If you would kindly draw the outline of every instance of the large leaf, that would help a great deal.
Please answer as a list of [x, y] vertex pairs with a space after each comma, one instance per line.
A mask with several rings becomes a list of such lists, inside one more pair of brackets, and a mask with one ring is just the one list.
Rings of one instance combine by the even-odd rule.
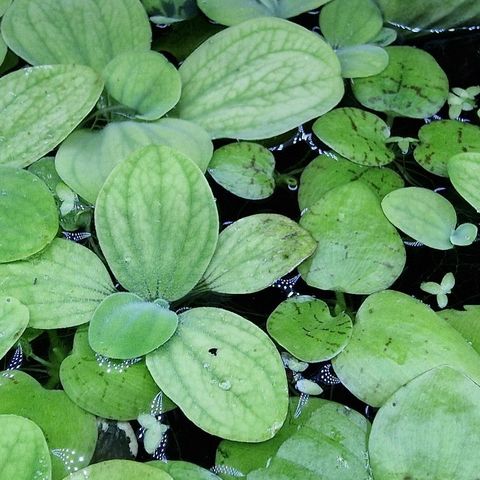
[[480, 381], [480, 357], [458, 332], [435, 314], [428, 306], [405, 294], [393, 291], [382, 291], [367, 298], [358, 311], [352, 337], [344, 350], [333, 361], [335, 371], [348, 390], [363, 401], [374, 406], [381, 406], [397, 389], [422, 373], [439, 365], [449, 365], [470, 376], [475, 381]]
[[147, 464], [153, 467], [158, 468], [166, 472], [172, 476], [173, 480], [219, 480], [219, 477], [213, 473], [195, 464], [183, 461], [170, 461], [166, 462], [162, 461], [152, 461]]
[[312, 253], [315, 247], [315, 243], [307, 232], [298, 226], [298, 224], [286, 217], [276, 214], [255, 214], [241, 219], [228, 226], [220, 234], [216, 251], [201, 281], [200, 288], [204, 288], [221, 293], [251, 293], [264, 289], [278, 279], [288, 273]]
[[0, 458], [1, 474], [3, 479], [28, 480], [36, 479], [47, 480], [51, 480], [51, 465], [48, 448], [45, 438], [41, 430], [36, 424], [25, 418], [13, 415], [0, 415], [0, 429], [2, 433], [0, 441]]
[[201, 170], [205, 171], [212, 156], [213, 146], [209, 136], [201, 127], [191, 122], [172, 118], [163, 118], [158, 121], [149, 123], [143, 123], [131, 121], [117, 122], [108, 125], [100, 131], [95, 131], [84, 129], [73, 132], [61, 145], [57, 153], [55, 160], [57, 171], [64, 181], [76, 192], [88, 201], [94, 203], [103, 184], [113, 168], [135, 151], [150, 144], [159, 145], [167, 145], [186, 155], [198, 165]]
[[320, 37], [298, 25], [284, 20], [272, 18], [259, 18], [250, 20], [225, 30], [212, 37], [191, 54], [180, 67], [183, 88], [181, 98], [176, 110], [179, 117], [200, 123], [214, 138], [225, 137], [248, 139], [268, 138], [285, 132], [328, 111], [340, 101], [344, 91], [339, 62], [333, 51]]
[[432, 122], [421, 127], [419, 131], [418, 136], [420, 141], [414, 151], [415, 160], [424, 168], [430, 172], [444, 177], [448, 176], [447, 166], [450, 158], [457, 154], [465, 152], [480, 152], [480, 129], [478, 126], [454, 120], [442, 120]]
[[480, 355], [480, 306], [476, 305], [465, 305], [463, 311], [450, 309], [443, 310], [437, 313], [443, 319], [460, 333], [472, 346]]
[[133, 154], [116, 168], [108, 178], [99, 195], [95, 215], [96, 228], [102, 250], [115, 276], [125, 288], [149, 300], [163, 298], [169, 301], [179, 299], [190, 291], [203, 274], [214, 252], [218, 234], [218, 217], [213, 195], [207, 182], [198, 167], [184, 155], [166, 146], [149, 146]]
[[480, 195], [479, 191], [480, 177], [480, 144], [477, 152], [461, 153], [453, 156], [448, 163], [448, 174], [453, 185], [459, 194], [478, 212], [480, 212]]
[[395, 116], [401, 116], [415, 118], [423, 118], [431, 116], [438, 112], [448, 98], [448, 80], [444, 72], [433, 57], [423, 50], [407, 46], [386, 47], [389, 57], [389, 63], [386, 69], [377, 75], [369, 77], [356, 79], [352, 85], [355, 96], [360, 103], [368, 108], [388, 113]]
[[40, 251], [56, 236], [58, 228], [58, 216], [55, 202], [47, 186], [36, 176], [24, 170], [0, 166], [0, 229], [2, 233], [0, 240], [0, 263], [9, 262], [26, 258]]
[[316, 252], [298, 268], [302, 276], [309, 285], [326, 290], [332, 290], [358, 294], [366, 294], [381, 290], [390, 286], [402, 272], [405, 262], [405, 251], [403, 243], [395, 229], [384, 216], [377, 196], [369, 187], [360, 181], [356, 181], [335, 188], [329, 191], [302, 216], [300, 223], [318, 242]]
[[173, 337], [163, 346], [147, 356], [147, 365], [153, 377], [162, 390], [179, 406], [187, 417], [203, 430], [226, 439], [250, 442], [259, 442], [272, 438], [285, 421], [288, 405], [288, 390], [283, 364], [274, 345], [263, 331], [241, 316], [222, 309], [205, 307], [189, 310], [179, 316], [179, 326]]
[[38, 67], [25, 68], [3, 76], [0, 81], [0, 164], [15, 167], [25, 167], [43, 156], [59, 144], [81, 121], [96, 103], [103, 89], [103, 83], [96, 73], [87, 67], [78, 65], [51, 65]]
[[[63, 388], [72, 401], [85, 410], [98, 416], [115, 420], [132, 420], [137, 418], [140, 413], [150, 413], [151, 403], [159, 390], [148, 371], [144, 361], [139, 362], [129, 361], [115, 361], [96, 355], [88, 345], [88, 334], [86, 329], [79, 329], [76, 335], [73, 352], [62, 362], [60, 370], [60, 377]], [[164, 398], [163, 407], [164, 411], [172, 409], [174, 405]]]
[[477, 478], [480, 467], [480, 459], [475, 439], [480, 427], [480, 387], [470, 379], [453, 369], [443, 366], [429, 371], [418, 377], [399, 389], [378, 412], [373, 423], [369, 441], [369, 451], [373, 473], [376, 480], [437, 479], [471, 480]]
[[30, 314], [30, 327], [46, 329], [63, 328], [88, 322], [99, 303], [107, 296], [114, 291], [109, 275], [103, 264], [96, 255], [85, 247], [70, 241], [61, 239], [54, 239], [54, 241], [40, 253], [26, 260], [4, 264], [0, 264], [0, 294], [14, 297], [29, 308]]
[[335, 109], [316, 120], [313, 126], [313, 131], [318, 138], [345, 158], [361, 165], [370, 166], [381, 166], [391, 162], [395, 157], [393, 151], [385, 144], [390, 135], [390, 129], [378, 116], [360, 109], [347, 107]]
[[100, 72], [116, 55], [133, 49], [146, 50], [150, 49], [151, 33], [147, 15], [139, 0], [15, 0], [2, 21], [2, 34], [9, 48], [32, 65], [47, 64], [79, 64], [88, 65]]
[[166, 342], [176, 330], [178, 322], [176, 313], [158, 304], [144, 301], [136, 295], [128, 292], [121, 292], [110, 295], [98, 306], [90, 322], [89, 329], [89, 344], [98, 353], [111, 358], [126, 359], [143, 356]]
[[87, 413], [72, 402], [62, 390], [46, 390], [33, 378], [21, 371], [16, 370], [4, 372], [0, 377], [0, 414], [13, 414], [25, 417], [36, 423], [44, 432], [51, 454], [53, 479], [62, 480], [73, 468], [78, 469], [88, 465], [93, 454], [97, 440], [97, 427], [95, 417]]
[[1, 296], [0, 299], [0, 360], [17, 341], [23, 333], [27, 326], [29, 321], [29, 312], [27, 307], [14, 298]]

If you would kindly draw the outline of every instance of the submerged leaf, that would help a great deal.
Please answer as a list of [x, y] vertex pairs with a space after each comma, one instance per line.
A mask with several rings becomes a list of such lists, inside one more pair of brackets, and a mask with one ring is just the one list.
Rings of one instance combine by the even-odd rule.
[[0, 360], [17, 341], [20, 338], [27, 326], [29, 321], [29, 313], [28, 308], [21, 303], [16, 298], [10, 297], [0, 296]]

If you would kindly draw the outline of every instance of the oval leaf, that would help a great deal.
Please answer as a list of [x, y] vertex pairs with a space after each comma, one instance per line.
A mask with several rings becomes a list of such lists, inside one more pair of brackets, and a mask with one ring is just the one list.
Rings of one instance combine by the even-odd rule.
[[341, 65], [342, 78], [358, 78], [376, 75], [383, 71], [387, 66], [389, 62], [388, 53], [381, 47], [374, 45], [357, 45], [349, 47], [345, 47], [335, 50]]
[[449, 238], [455, 229], [457, 219], [455, 209], [449, 201], [440, 195], [428, 189], [417, 187], [409, 187], [396, 190], [386, 195], [382, 201], [382, 209], [389, 221], [409, 236], [429, 247], [441, 250], [446, 250], [454, 247]]
[[205, 42], [187, 58], [180, 68], [183, 88], [181, 98], [176, 110], [178, 117], [200, 123], [214, 138], [223, 137], [247, 139], [268, 138], [285, 132], [328, 111], [341, 100], [344, 90], [339, 63], [332, 49], [316, 35], [300, 26], [284, 20], [272, 18], [260, 18], [247, 21], [218, 33]]
[[438, 112], [448, 98], [448, 80], [444, 72], [432, 56], [423, 50], [407, 46], [386, 47], [389, 58], [389, 63], [386, 69], [377, 75], [365, 78], [357, 79], [352, 85], [354, 95], [360, 103], [368, 108], [398, 116], [414, 118], [422, 118], [429, 117]]
[[480, 378], [480, 357], [461, 335], [434, 313], [428, 306], [405, 294], [393, 291], [385, 291], [369, 296], [358, 310], [351, 340], [346, 347], [332, 362], [336, 373], [347, 388], [357, 397], [372, 406], [381, 406], [397, 389], [422, 373], [440, 365], [449, 365], [470, 376], [477, 382]]
[[272, 438], [284, 422], [288, 405], [288, 390], [283, 364], [275, 347], [266, 334], [252, 323], [240, 316], [222, 309], [205, 307], [191, 309], [179, 316], [179, 326], [174, 336], [163, 346], [147, 356], [147, 366], [158, 385], [182, 410], [185, 415], [198, 426], [211, 434], [236, 441], [259, 442]]
[[89, 343], [93, 350], [102, 355], [113, 358], [126, 359], [143, 356], [166, 342], [175, 332], [178, 322], [176, 313], [155, 303], [145, 302], [137, 295], [125, 292], [115, 293], [104, 299], [95, 311], [89, 325]]
[[115, 100], [137, 112], [136, 118], [146, 120], [156, 120], [173, 108], [180, 98], [181, 86], [180, 75], [177, 70], [162, 54], [152, 51], [143, 52], [133, 51], [116, 56], [103, 71], [102, 75], [105, 81], [105, 86], [108, 92]]
[[21, 304], [16, 298], [0, 296], [0, 360], [17, 341], [21, 336], [28, 324], [29, 320], [29, 312], [27, 307]]
[[262, 290], [292, 270], [313, 252], [315, 243], [307, 232], [298, 226], [295, 222], [284, 216], [275, 214], [256, 214], [239, 220], [230, 225], [222, 231], [219, 237], [216, 251], [200, 283], [199, 289], [204, 288], [221, 293], [251, 293]]
[[[480, 179], [480, 153], [461, 153], [453, 156], [448, 163], [448, 173], [450, 180], [457, 191], [477, 212], [480, 212], [480, 195], [479, 191]], [[478, 149], [480, 152], [480, 145]]]
[[405, 264], [405, 251], [403, 243], [395, 228], [388, 222], [381, 210], [379, 199], [371, 189], [359, 180], [330, 190], [301, 217], [300, 224], [319, 242], [314, 255], [299, 267], [299, 271], [304, 279], [309, 285], [326, 290], [332, 290], [358, 294], [367, 294], [389, 287], [400, 275]]
[[55, 238], [51, 244], [38, 254], [26, 260], [4, 264], [0, 264], [0, 294], [14, 297], [27, 306], [30, 312], [30, 327], [43, 329], [64, 328], [88, 322], [98, 305], [103, 299], [114, 291], [109, 275], [102, 262], [93, 252], [82, 246], [71, 241]]
[[22, 58], [32, 65], [47, 64], [81, 64], [90, 66], [100, 72], [117, 54], [134, 49], [147, 51], [150, 47], [151, 31], [146, 13], [139, 0], [15, 0], [2, 21], [2, 34], [9, 48]]
[[58, 216], [56, 204], [47, 186], [36, 176], [26, 171], [0, 166], [0, 229], [2, 233], [0, 240], [0, 263], [24, 259], [41, 250], [56, 236], [58, 228]]
[[390, 135], [390, 129], [380, 118], [373, 114], [357, 108], [338, 108], [324, 115], [314, 122], [313, 131], [318, 138], [345, 158], [361, 165], [370, 166], [381, 166], [391, 162], [395, 157], [393, 151], [388, 148], [386, 141]]
[[169, 301], [179, 299], [190, 291], [203, 274], [214, 252], [218, 234], [218, 217], [212, 192], [206, 180], [196, 165], [185, 156], [167, 146], [149, 146], [133, 154], [116, 168], [108, 178], [99, 195], [95, 212], [95, 222], [99, 241], [103, 252], [115, 276], [125, 288], [149, 300], [163, 298]]
[[298, 359], [306, 362], [315, 363], [329, 360], [338, 354], [345, 346], [350, 338], [353, 326], [350, 317], [343, 312], [334, 317], [330, 315], [329, 309], [326, 303], [309, 296], [296, 296], [284, 301], [272, 312], [267, 321], [267, 330], [277, 343]]
[[19, 168], [27, 166], [46, 154], [60, 143], [80, 122], [93, 107], [97, 101], [103, 89], [103, 84], [98, 75], [88, 67], [77, 65], [49, 65], [38, 67], [21, 69], [0, 78], [0, 164]]

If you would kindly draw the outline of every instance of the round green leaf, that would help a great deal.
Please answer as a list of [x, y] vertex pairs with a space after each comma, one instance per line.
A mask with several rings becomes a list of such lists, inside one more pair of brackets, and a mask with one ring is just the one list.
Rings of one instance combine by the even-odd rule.
[[56, 236], [58, 228], [58, 217], [56, 204], [47, 186], [36, 176], [26, 171], [0, 166], [0, 229], [2, 233], [0, 240], [0, 263], [9, 262], [26, 258], [42, 250]]
[[227, 439], [250, 442], [259, 442], [272, 438], [283, 424], [288, 409], [288, 391], [284, 368], [277, 350], [266, 334], [252, 323], [240, 316], [222, 309], [205, 307], [188, 310], [179, 316], [179, 326], [173, 337], [162, 347], [147, 355], [147, 366], [158, 385], [181, 409], [188, 418], [205, 431]]
[[97, 440], [97, 426], [95, 417], [86, 412], [73, 403], [62, 390], [45, 390], [34, 378], [19, 370], [3, 372], [0, 378], [0, 414], [13, 414], [25, 417], [36, 423], [44, 432], [50, 451], [53, 479], [62, 479], [74, 469], [82, 468], [88, 465], [94, 452]]
[[274, 340], [295, 357], [306, 362], [315, 363], [329, 360], [338, 354], [345, 346], [350, 338], [353, 325], [349, 316], [343, 312], [336, 316], [332, 316], [326, 303], [309, 296], [297, 296], [288, 299], [278, 305], [268, 318], [267, 323], [267, 330]]
[[221, 293], [239, 294], [244, 293], [251, 293], [262, 290], [292, 270], [313, 252], [315, 243], [308, 233], [287, 217], [276, 214], [255, 214], [241, 219], [228, 226], [220, 233], [217, 248], [200, 284], [200, 288], [204, 288]]
[[[480, 181], [480, 153], [475, 152], [469, 153], [460, 153], [453, 156], [448, 163], [448, 174], [453, 185], [459, 194], [478, 212], [480, 212], [480, 194], [478, 188]], [[478, 150], [480, 152], [480, 144]]]
[[464, 305], [464, 311], [460, 311], [451, 309], [443, 310], [437, 313], [437, 314], [460, 333], [480, 355], [480, 306], [476, 305]]
[[248, 142], [238, 142], [229, 144], [219, 148], [214, 152], [213, 157], [208, 166], [208, 171], [215, 181], [232, 193], [242, 198], [253, 200], [263, 199], [268, 197], [273, 193], [275, 186], [275, 182], [273, 177], [275, 166], [275, 159], [272, 153], [266, 148], [259, 144]]
[[175, 480], [220, 480], [220, 477], [205, 469], [192, 463], [181, 461], [173, 461], [169, 460], [168, 462], [160, 461], [153, 461], [146, 463], [149, 465], [167, 472]]
[[319, 23], [322, 33], [330, 44], [335, 47], [341, 47], [359, 45], [367, 43], [376, 37], [382, 28], [383, 24], [383, 20], [381, 12], [376, 4], [374, 0], [333, 0], [320, 11]]
[[2, 467], [1, 474], [3, 479], [28, 480], [36, 479], [47, 480], [51, 480], [51, 465], [48, 448], [45, 438], [41, 430], [36, 424], [25, 418], [13, 415], [0, 415], [0, 429], [2, 433], [0, 440], [0, 464]]
[[133, 154], [116, 167], [105, 183], [99, 195], [95, 212], [95, 222], [99, 241], [103, 252], [116, 278], [126, 289], [138, 294], [148, 300], [163, 298], [169, 301], [179, 299], [190, 291], [202, 276], [214, 252], [218, 234], [218, 216], [213, 195], [206, 180], [196, 165], [184, 155], [166, 146], [149, 146]]
[[247, 139], [268, 138], [285, 132], [328, 111], [336, 105], [343, 96], [344, 88], [340, 73], [340, 64], [332, 49], [317, 35], [296, 24], [276, 18], [258, 18], [247, 21], [218, 33], [205, 42], [187, 58], [180, 68], [182, 80], [182, 95], [176, 110], [178, 117], [200, 123], [214, 138], [225, 137]]
[[429, 247], [441, 250], [445, 250], [453, 248], [450, 237], [455, 228], [457, 220], [455, 209], [451, 203], [439, 194], [427, 189], [418, 187], [409, 187], [396, 190], [386, 195], [382, 201], [382, 209], [389, 221], [409, 236]]
[[88, 322], [98, 305], [105, 297], [115, 291], [108, 273], [100, 259], [90, 250], [71, 241], [55, 238], [51, 244], [38, 254], [26, 260], [4, 264], [0, 264], [0, 295], [12, 296], [28, 307], [30, 314], [30, 327], [43, 329], [64, 328]]
[[448, 95], [448, 80], [444, 72], [432, 56], [423, 50], [407, 46], [386, 47], [389, 58], [389, 63], [386, 69], [377, 75], [355, 80], [352, 86], [354, 95], [360, 103], [368, 108], [398, 116], [414, 118], [423, 118], [431, 116], [438, 112], [445, 102]]
[[408, 478], [469, 480], [477, 478], [480, 467], [480, 460], [475, 440], [480, 426], [480, 413], [478, 407], [480, 400], [480, 387], [470, 379], [449, 367], [443, 366], [431, 370], [416, 378], [398, 390], [378, 412], [373, 423], [369, 441], [369, 448], [372, 470], [376, 480], [404, 480]]
[[480, 151], [480, 127], [463, 122], [452, 120], [441, 120], [432, 122], [421, 127], [418, 136], [420, 141], [414, 151], [415, 160], [424, 168], [430, 172], [444, 177], [449, 176], [447, 168], [450, 158], [457, 154], [465, 152]]
[[302, 216], [300, 223], [318, 242], [317, 249], [311, 257], [298, 267], [301, 275], [308, 284], [317, 288], [357, 294], [367, 294], [387, 288], [396, 280], [401, 273], [405, 264], [405, 251], [403, 243], [395, 228], [387, 221], [381, 210], [379, 199], [369, 187], [360, 181], [356, 181], [335, 188], [329, 191]]
[[90, 66], [100, 72], [118, 54], [134, 49], [139, 50], [146, 50], [150, 49], [151, 31], [145, 10], [139, 0], [15, 0], [5, 15], [2, 24], [2, 34], [9, 48], [22, 58], [32, 65], [47, 64], [81, 64]]
[[389, 60], [388, 53], [381, 47], [374, 45], [357, 45], [349, 47], [345, 47], [335, 50], [341, 65], [342, 78], [357, 78], [373, 76], [380, 73], [387, 67]]
[[362, 166], [354, 163], [342, 157], [333, 156], [327, 153], [319, 155], [305, 168], [301, 176], [298, 197], [299, 206], [301, 211], [311, 207], [314, 203], [321, 199], [327, 192], [338, 186], [346, 184], [356, 180], [360, 180], [365, 183], [382, 199], [385, 195], [393, 190], [403, 187], [404, 183], [402, 177], [389, 168], [371, 167]]
[[380, 118], [373, 114], [360, 109], [347, 107], [335, 109], [316, 120], [313, 126], [313, 131], [319, 139], [341, 155], [351, 161], [366, 166], [381, 166], [391, 162], [394, 158], [394, 153], [385, 143], [390, 135], [390, 129]]
[[[63, 388], [72, 401], [85, 410], [98, 416], [115, 420], [132, 420], [137, 418], [139, 414], [150, 412], [151, 403], [159, 390], [148, 371], [144, 361], [115, 361], [96, 355], [88, 345], [88, 334], [86, 329], [79, 329], [76, 334], [73, 352], [62, 362], [60, 370], [60, 377]], [[163, 411], [171, 410], [175, 406], [164, 397]]]
[[96, 103], [103, 89], [103, 83], [96, 73], [87, 67], [78, 65], [48, 65], [40, 67], [26, 68], [5, 75], [0, 80], [0, 164], [19, 168], [27, 166], [43, 156], [59, 144], [81, 121]]
[[172, 477], [165, 472], [157, 468], [138, 462], [126, 460], [111, 460], [91, 465], [68, 476], [63, 480], [108, 480], [117, 479], [140, 480], [173, 480]]
[[143, 356], [166, 342], [174, 333], [177, 327], [178, 321], [176, 313], [155, 303], [145, 302], [137, 295], [125, 292], [115, 293], [104, 299], [95, 311], [89, 325], [89, 343], [93, 350], [100, 354], [111, 358], [126, 359]]
[[435, 314], [430, 308], [421, 302], [405, 294], [393, 291], [385, 291], [369, 296], [358, 310], [351, 340], [346, 347], [332, 362], [336, 373], [348, 390], [363, 401], [373, 406], [381, 406], [400, 387], [427, 370], [440, 365], [449, 365], [470, 376], [475, 381], [480, 381], [480, 357], [458, 332]]
[[117, 56], [107, 65], [102, 74], [105, 81], [105, 86], [109, 94], [120, 103], [136, 111], [136, 117], [145, 120], [156, 120], [173, 108], [180, 98], [181, 86], [180, 75], [177, 70], [162, 54], [152, 51], [139, 52], [131, 51]]
[[0, 360], [17, 341], [21, 336], [28, 324], [29, 320], [29, 313], [28, 308], [21, 303], [16, 298], [0, 296]]
[[128, 121], [109, 124], [102, 130], [91, 130], [83, 129], [75, 131], [63, 142], [58, 150], [55, 160], [57, 171], [64, 181], [77, 193], [91, 203], [95, 203], [99, 192], [107, 177], [115, 167], [136, 150], [149, 145], [164, 145], [169, 146], [186, 155], [198, 165], [201, 170], [205, 171], [212, 156], [213, 146], [209, 136], [201, 127], [191, 122], [172, 118], [163, 118], [155, 122], [147, 123]]

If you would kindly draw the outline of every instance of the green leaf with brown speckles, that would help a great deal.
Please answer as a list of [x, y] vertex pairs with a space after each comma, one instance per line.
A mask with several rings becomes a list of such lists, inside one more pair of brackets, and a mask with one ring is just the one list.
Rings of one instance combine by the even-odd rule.
[[480, 194], [479, 190], [480, 180], [480, 144], [476, 152], [460, 153], [455, 155], [449, 159], [447, 168], [450, 180], [457, 191], [477, 212], [480, 212]]

